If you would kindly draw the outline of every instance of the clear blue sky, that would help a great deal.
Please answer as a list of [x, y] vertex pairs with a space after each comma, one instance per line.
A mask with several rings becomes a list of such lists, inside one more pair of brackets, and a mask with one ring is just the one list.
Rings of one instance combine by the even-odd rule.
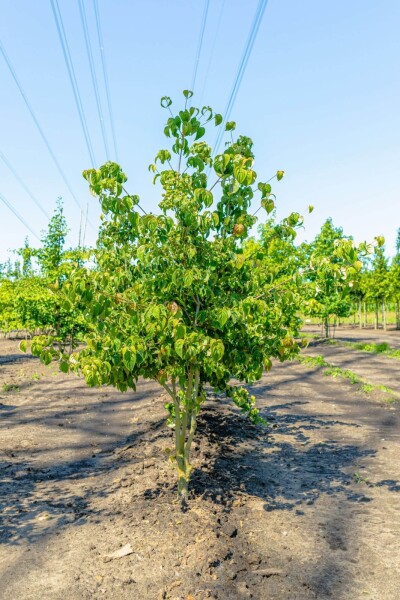
[[[254, 138], [257, 171], [264, 179], [282, 168], [287, 175], [276, 187], [280, 216], [294, 210], [302, 212], [312, 203], [316, 211], [307, 217], [305, 237], [311, 239], [328, 216], [359, 241], [385, 235], [388, 253], [393, 255], [396, 230], [400, 225], [400, 2], [396, 0], [337, 0], [333, 2], [310, 0], [269, 0], [231, 118], [238, 122], [238, 131]], [[129, 190], [140, 195], [144, 206], [154, 211], [158, 200], [158, 188], [152, 187], [147, 167], [160, 147], [165, 146], [161, 133], [166, 113], [159, 107], [159, 98], [166, 93], [179, 101], [181, 90], [191, 85], [204, 4], [203, 0], [99, 0], [100, 12], [120, 162], [129, 176]], [[90, 221], [97, 226], [99, 211], [96, 200], [90, 196], [80, 172], [91, 166], [66, 69], [49, 0], [1, 0], [0, 37], [37, 116], [81, 204], [89, 203]], [[0, 54], [1, 107], [0, 116], [0, 148], [49, 213], [53, 211], [57, 196], [63, 196], [71, 232], [68, 243], [77, 243], [80, 215], [46, 149]], [[210, 62], [222, 0], [211, 0], [195, 90], [198, 99], [223, 113], [259, 0], [226, 0], [220, 29]], [[105, 159], [77, 0], [58, 0], [62, 15], [98, 165]], [[38, 233], [46, 227], [46, 220], [0, 159], [0, 190]], [[0, 202], [0, 262], [7, 257], [7, 249], [21, 246], [28, 231]], [[105, 100], [92, 1], [85, 2], [104, 110]], [[94, 245], [96, 232], [88, 227], [86, 241]], [[33, 246], [37, 241], [29, 234]]]

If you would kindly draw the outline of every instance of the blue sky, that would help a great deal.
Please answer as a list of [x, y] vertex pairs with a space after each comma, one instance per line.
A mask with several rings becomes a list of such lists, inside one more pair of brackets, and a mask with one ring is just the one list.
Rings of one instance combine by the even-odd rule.
[[[307, 0], [269, 0], [231, 116], [238, 124], [237, 132], [253, 137], [257, 171], [263, 180], [279, 169], [285, 169], [286, 176], [276, 187], [279, 217], [295, 210], [303, 213], [311, 203], [316, 210], [306, 218], [306, 230], [300, 238], [312, 239], [328, 215], [358, 241], [384, 234], [389, 254], [393, 254], [396, 231], [400, 224], [400, 3], [396, 0], [338, 0], [334, 2]], [[155, 211], [160, 189], [152, 186], [147, 167], [160, 147], [165, 147], [162, 132], [165, 116], [158, 99], [167, 93], [179, 106], [181, 90], [191, 85], [204, 6], [203, 0], [99, 0], [100, 12], [119, 159], [129, 177], [128, 190], [141, 196], [143, 206]], [[95, 243], [99, 212], [96, 200], [89, 193], [80, 172], [91, 166], [49, 0], [1, 0], [0, 38], [38, 119], [82, 207], [89, 205], [89, 218], [95, 229], [87, 227], [86, 242]], [[0, 116], [0, 149], [50, 214], [59, 195], [63, 197], [70, 229], [69, 244], [77, 244], [80, 214], [37, 131], [3, 59], [0, 54], [1, 107]], [[215, 32], [223, 0], [211, 0], [193, 98], [223, 113], [259, 0], [225, 0], [220, 30]], [[97, 163], [106, 161], [77, 0], [58, 0]], [[45, 218], [0, 159], [0, 191], [38, 234], [47, 226]], [[37, 241], [2, 203], [0, 203], [0, 262], [6, 258], [8, 249], [21, 246], [27, 233], [34, 246]], [[92, 0], [84, 0], [108, 135], [111, 139]]]

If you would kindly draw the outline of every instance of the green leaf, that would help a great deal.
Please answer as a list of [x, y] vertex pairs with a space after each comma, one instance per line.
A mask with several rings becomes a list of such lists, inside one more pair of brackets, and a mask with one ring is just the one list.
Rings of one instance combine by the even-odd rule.
[[125, 367], [130, 371], [132, 371], [135, 366], [136, 362], [136, 353], [133, 349], [129, 348], [124, 348], [122, 352], [123, 362]]
[[180, 358], [184, 358], [184, 348], [185, 340], [183, 339], [179, 339], [175, 341], [175, 351], [176, 353]]
[[183, 95], [188, 99], [192, 97], [193, 96], [193, 92], [189, 90], [183, 90]]
[[69, 371], [69, 363], [65, 361], [61, 361], [59, 366], [61, 371], [64, 373], [68, 373]]
[[272, 363], [271, 359], [267, 357], [267, 358], [264, 359], [264, 367], [267, 372], [272, 368]]
[[183, 124], [184, 123], [188, 123], [190, 119], [190, 114], [188, 110], [184, 110], [179, 112], [179, 116]]
[[162, 97], [160, 102], [162, 107], [165, 108], [167, 108], [171, 106], [172, 102], [171, 98], [167, 96], [163, 96], [165, 97]]
[[180, 323], [179, 323], [175, 330], [175, 338], [176, 340], [180, 339], [184, 339], [186, 334], [186, 328], [184, 324]]
[[217, 315], [218, 321], [221, 327], [223, 327], [226, 323], [228, 321], [229, 315], [229, 311], [225, 308], [221, 308], [223, 309], [219, 310]]
[[227, 172], [227, 168], [229, 164], [231, 161], [231, 156], [228, 154], [223, 154], [221, 155], [217, 155], [214, 160], [214, 168], [215, 172], [219, 175], [223, 175]]
[[284, 176], [284, 171], [280, 170], [281, 171], [277, 171], [276, 176], [278, 181], [280, 181]]
[[258, 188], [261, 192], [263, 197], [268, 195], [270, 194], [272, 189], [270, 184], [268, 183], [260, 183], [262, 182], [258, 183]]
[[309, 214], [313, 212], [314, 208], [314, 207], [313, 205], [309, 205], [308, 208], [308, 212]]
[[261, 201], [261, 204], [268, 214], [269, 214], [274, 210], [275, 206], [275, 204], [273, 200], [271, 199], [266, 199], [266, 198]]
[[223, 356], [224, 354], [224, 346], [221, 340], [217, 340], [212, 344], [211, 353], [212, 358], [215, 362], [219, 362]]
[[218, 113], [214, 115], [214, 117], [215, 125], [218, 126], [222, 123], [223, 119], [222, 115]]
[[213, 196], [212, 192], [203, 188], [196, 188], [194, 192], [195, 198], [197, 199], [205, 205], [203, 206], [209, 207], [212, 205], [213, 201]]
[[40, 354], [40, 361], [45, 365], [49, 365], [52, 361], [52, 354], [50, 351], [46, 350]]
[[189, 270], [185, 271], [183, 279], [184, 287], [187, 288], [191, 286], [193, 281], [194, 277], [193, 271]]
[[19, 345], [19, 350], [22, 352], [26, 353], [27, 349], [27, 342], [26, 340], [22, 340]]
[[240, 167], [235, 167], [233, 173], [236, 180], [241, 184], [247, 185], [248, 176], [248, 172], [246, 168]]
[[235, 130], [236, 126], [236, 123], [233, 121], [229, 121], [231, 122], [227, 122], [225, 126], [225, 131], [231, 131]]
[[205, 132], [206, 131], [204, 127], [199, 127], [197, 130], [196, 137], [195, 135], [195, 140], [197, 140], [204, 136]]

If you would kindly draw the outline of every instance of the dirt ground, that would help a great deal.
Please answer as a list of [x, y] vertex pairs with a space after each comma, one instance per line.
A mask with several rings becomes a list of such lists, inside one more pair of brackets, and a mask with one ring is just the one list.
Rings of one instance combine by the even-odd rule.
[[[109, 388], [88, 389], [80, 379], [42, 366], [36, 359], [19, 354], [17, 341], [0, 340], [0, 596], [1, 600], [161, 599], [191, 600], [216, 599], [303, 600], [316, 599], [355, 600], [398, 600], [400, 596], [400, 403], [386, 403], [375, 393], [363, 394], [347, 381], [325, 376], [322, 370], [294, 362], [278, 364], [252, 389], [269, 427], [253, 427], [229, 403], [211, 396], [203, 411], [193, 455], [194, 470], [188, 512], [182, 512], [175, 500], [175, 479], [164, 450], [172, 444], [171, 433], [165, 426], [164, 397], [154, 383], [141, 382], [136, 393], [121, 394]], [[400, 361], [346, 349], [321, 345], [306, 351], [326, 355], [328, 361], [349, 360], [353, 371], [368, 370], [366, 356], [374, 379], [399, 379]], [[129, 543], [129, 554], [117, 559], [111, 554]], [[400, 334], [391, 332], [389, 342], [393, 347], [400, 342]], [[351, 339], [365, 339], [351, 331]]]

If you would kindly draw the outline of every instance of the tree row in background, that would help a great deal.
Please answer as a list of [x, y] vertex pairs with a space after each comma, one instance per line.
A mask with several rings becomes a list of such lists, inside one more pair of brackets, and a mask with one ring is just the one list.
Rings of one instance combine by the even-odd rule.
[[[282, 224], [277, 224], [273, 212], [259, 230], [265, 244], [270, 244], [270, 250], [266, 261], [271, 272], [287, 272], [291, 274], [285, 285], [292, 290], [293, 277], [296, 276], [297, 290], [301, 296], [302, 304], [299, 316], [307, 322], [321, 323], [321, 334], [328, 337], [334, 328], [342, 323], [350, 323], [359, 327], [387, 328], [389, 322], [400, 329], [400, 228], [397, 236], [395, 257], [391, 260], [385, 255], [384, 238], [377, 236], [371, 252], [352, 249], [352, 257], [356, 266], [350, 274], [344, 262], [349, 258], [340, 255], [339, 242], [352, 241], [352, 237], [344, 235], [342, 227], [335, 227], [331, 219], [327, 220], [313, 241], [295, 246], [282, 229]], [[65, 249], [65, 240], [68, 230], [61, 201], [58, 201], [56, 209], [41, 240], [43, 245], [38, 249], [31, 248], [27, 239], [23, 248], [15, 251], [16, 258], [0, 265], [0, 332], [6, 335], [13, 330], [30, 336], [39, 333], [53, 334], [60, 345], [73, 347], [85, 330], [85, 322], [77, 304], [73, 306], [64, 293], [64, 286], [71, 272], [91, 258], [91, 249], [80, 247]]]
[[0, 265], [0, 331], [4, 334], [14, 331], [30, 336], [39, 333], [48, 333], [54, 336], [56, 344], [63, 348], [68, 344], [71, 351], [84, 331], [84, 318], [80, 313], [79, 306], [73, 306], [65, 300], [64, 287], [72, 271], [86, 260], [89, 251], [82, 247], [66, 249], [65, 243], [68, 227], [63, 211], [62, 202], [58, 200], [54, 214], [49, 222], [47, 230], [43, 235], [40, 249], [31, 248], [27, 239], [24, 247], [16, 251], [17, 258]]

